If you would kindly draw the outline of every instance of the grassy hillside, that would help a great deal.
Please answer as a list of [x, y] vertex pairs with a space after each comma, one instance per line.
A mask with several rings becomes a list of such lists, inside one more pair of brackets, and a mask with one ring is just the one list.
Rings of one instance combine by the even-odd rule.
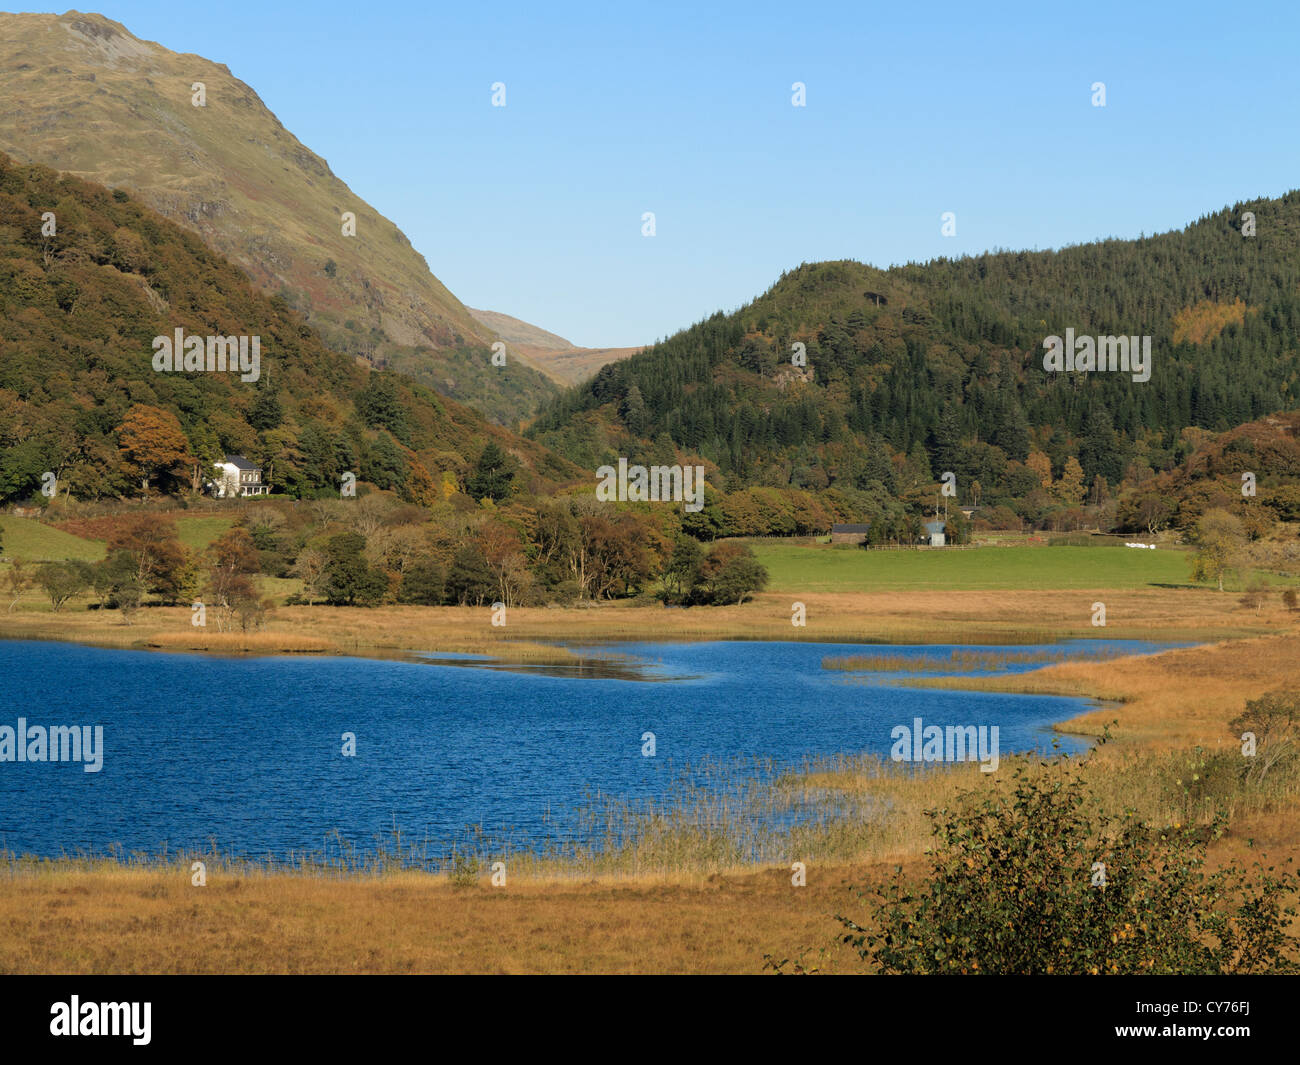
[[[491, 368], [489, 345], [495, 339], [438, 280], [398, 227], [355, 195], [321, 158], [293, 137], [250, 87], [232, 76], [226, 65], [135, 38], [125, 27], [99, 14], [0, 14], [0, 150], [130, 192], [135, 197], [200, 236], [209, 247], [241, 267], [264, 293], [283, 295], [334, 350], [406, 372], [448, 396], [473, 405], [499, 423], [513, 424], [558, 390], [553, 382], [518, 358], [505, 368]], [[205, 106], [193, 106], [191, 87], [197, 81], [206, 86]], [[343, 236], [341, 214], [355, 213], [356, 236]]]
[[84, 539], [31, 519], [5, 515], [0, 517], [0, 556], [9, 560], [17, 559], [26, 562], [76, 560], [97, 561], [105, 557], [107, 547], [103, 541]]
[[466, 308], [475, 319], [494, 331], [501, 339], [512, 345], [524, 345], [535, 349], [555, 352], [572, 350], [576, 347], [571, 341], [514, 317], [499, 312], [470, 308]]
[[210, 516], [186, 516], [178, 517], [176, 523], [180, 542], [188, 549], [194, 552], [201, 552], [224, 533], [235, 521], [235, 515], [212, 515]]
[[[85, 499], [138, 493], [146, 477], [152, 490], [188, 491], [222, 453], [241, 453], [260, 463], [273, 486], [296, 495], [337, 494], [344, 471], [421, 503], [455, 492], [489, 441], [496, 441], [542, 489], [572, 478], [579, 472], [544, 449], [489, 423], [482, 415], [397, 374], [376, 372], [326, 347], [287, 302], [260, 294], [237, 268], [211, 252], [197, 238], [126, 195], [36, 166], [21, 166], [0, 154], [0, 502], [28, 497], [39, 489], [46, 471], [57, 475], [60, 493]], [[157, 372], [152, 339], [179, 329], [192, 336], [258, 336], [262, 347], [259, 375], [255, 382], [229, 372]], [[46, 212], [58, 218], [56, 234], [42, 234]]]

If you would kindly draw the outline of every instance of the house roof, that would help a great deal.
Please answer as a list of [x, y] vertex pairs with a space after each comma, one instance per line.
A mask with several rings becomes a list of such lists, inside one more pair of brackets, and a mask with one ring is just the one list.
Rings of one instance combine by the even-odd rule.
[[223, 463], [235, 466], [238, 469], [251, 471], [260, 470], [260, 466], [251, 462], [242, 455], [226, 455]]
[[933, 535], [944, 532], [945, 522], [940, 520], [923, 523], [929, 535]]
[[869, 532], [871, 527], [870, 523], [862, 523], [860, 524], [836, 524], [832, 526], [831, 534], [844, 533], [865, 533]]

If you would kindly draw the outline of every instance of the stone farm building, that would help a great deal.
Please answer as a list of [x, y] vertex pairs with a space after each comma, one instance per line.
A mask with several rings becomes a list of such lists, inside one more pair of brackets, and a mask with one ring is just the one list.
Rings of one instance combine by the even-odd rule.
[[870, 522], [860, 524], [836, 524], [831, 527], [831, 543], [844, 543], [861, 544], [865, 541], [870, 530]]

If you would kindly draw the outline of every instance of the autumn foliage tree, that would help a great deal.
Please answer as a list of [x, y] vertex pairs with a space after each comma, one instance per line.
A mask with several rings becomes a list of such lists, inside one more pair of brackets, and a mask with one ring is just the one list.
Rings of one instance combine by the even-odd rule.
[[175, 415], [162, 409], [145, 405], [136, 405], [129, 410], [118, 430], [119, 449], [124, 467], [134, 476], [139, 478], [142, 492], [147, 495], [152, 481], [167, 488], [191, 460], [189, 443]]
[[1191, 561], [1192, 579], [1200, 582], [1217, 581], [1218, 590], [1222, 592], [1224, 575], [1239, 565], [1245, 540], [1242, 524], [1234, 515], [1223, 509], [1213, 509], [1205, 513], [1197, 522], [1194, 538], [1196, 549]]
[[582, 563], [577, 579], [583, 591], [595, 599], [613, 598], [619, 595], [633, 594], [651, 579], [655, 560], [645, 542], [644, 530], [628, 515], [622, 515], [612, 520], [600, 514], [583, 515], [579, 520]]
[[695, 593], [703, 601], [720, 605], [733, 603], [739, 605], [751, 594], [767, 586], [768, 574], [748, 546], [734, 541], [725, 541], [715, 545], [704, 559], [699, 569], [699, 584]]
[[129, 558], [134, 574], [134, 583], [141, 591], [156, 594], [166, 601], [173, 602], [178, 598], [185, 575], [186, 558], [185, 551], [178, 539], [174, 521], [167, 516], [156, 514], [140, 514], [126, 520], [113, 529], [108, 538], [108, 549], [110, 556], [123, 551]]
[[236, 614], [246, 621], [262, 613], [257, 590], [252, 578], [260, 569], [260, 555], [248, 530], [240, 525], [230, 529], [211, 546], [212, 565], [209, 571], [207, 590], [216, 614], [218, 631], [231, 631]]
[[532, 581], [528, 568], [523, 543], [517, 531], [502, 522], [490, 521], [483, 525], [476, 538], [493, 578], [500, 601], [509, 606], [518, 604], [524, 596]]
[[1061, 478], [1052, 488], [1055, 495], [1064, 503], [1070, 505], [1078, 504], [1083, 500], [1086, 491], [1082, 466], [1074, 456], [1070, 456], [1065, 462]]

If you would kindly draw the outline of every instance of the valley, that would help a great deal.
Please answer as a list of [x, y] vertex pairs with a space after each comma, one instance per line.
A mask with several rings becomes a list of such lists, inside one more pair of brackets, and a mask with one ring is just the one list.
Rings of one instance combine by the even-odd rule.
[[[642, 48], [617, 9], [567, 19], [469, 11], [253, 12], [169, 12], [0, 14], [0, 926], [0, 972], [12, 974], [747, 973], [1230, 975], [1300, 969], [1300, 200], [1266, 86], [1248, 81], [1265, 63], [1239, 57], [1241, 131], [1265, 146], [1243, 163], [1197, 157], [1153, 197], [1150, 176], [1057, 174], [1045, 194], [1014, 161], [1043, 157], [1043, 129], [1100, 159], [1149, 147], [1132, 131], [1158, 129], [1178, 151], [1206, 126], [1161, 101], [1188, 98], [1186, 56], [1134, 65], [1133, 85], [1005, 84], [998, 73], [1058, 40], [986, 35], [965, 60], [952, 41], [906, 37], [899, 16], [743, 17]], [[867, 41], [873, 82], [854, 81]]]

